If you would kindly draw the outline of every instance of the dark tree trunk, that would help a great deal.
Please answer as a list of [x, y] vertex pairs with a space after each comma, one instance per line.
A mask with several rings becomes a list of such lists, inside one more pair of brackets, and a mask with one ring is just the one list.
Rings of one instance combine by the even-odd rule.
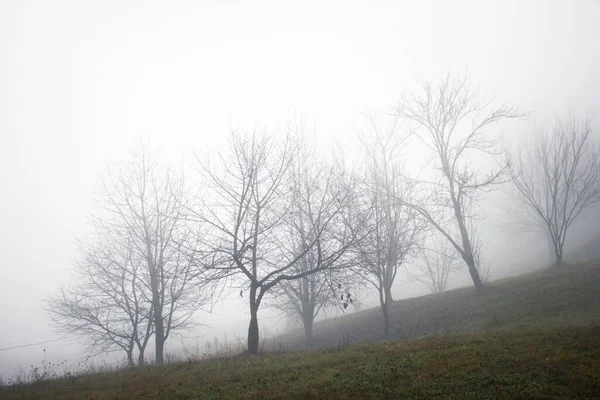
[[303, 322], [304, 326], [306, 343], [307, 348], [312, 348], [314, 343], [313, 334], [313, 320], [312, 315], [311, 317], [305, 318]]
[[141, 351], [140, 349], [138, 360], [138, 366], [143, 366], [145, 362], [144, 348]]
[[164, 341], [165, 343], [164, 334], [164, 330], [163, 319], [161, 311], [158, 306], [155, 312], [155, 343], [156, 363], [161, 366], [164, 362]]
[[565, 266], [563, 259], [563, 250], [558, 238], [555, 239], [551, 233], [549, 227], [545, 227], [544, 232], [546, 237], [548, 252], [549, 260], [549, 264], [554, 267], [559, 268]]
[[455, 215], [461, 236], [463, 248], [462, 257], [468, 267], [469, 272], [475, 287], [476, 292], [479, 294], [484, 294], [484, 287], [475, 264], [473, 253], [471, 240], [465, 224], [465, 220], [460, 203], [455, 198], [453, 194], [453, 200]]
[[303, 286], [302, 305], [302, 320], [304, 327], [306, 344], [307, 348], [311, 348], [313, 345], [313, 334], [314, 312], [314, 306], [311, 302], [311, 299], [309, 289], [309, 281], [307, 277], [303, 277]]
[[130, 368], [132, 368], [135, 366], [133, 358], [133, 349], [129, 350], [127, 352], [128, 367]]
[[469, 272], [475, 287], [476, 292], [479, 294], [484, 294], [484, 286], [482, 282], [478, 271], [476, 267], [474, 259], [472, 254], [466, 254], [462, 257], [468, 267]]
[[257, 314], [257, 310], [251, 310], [251, 317], [248, 332], [248, 350], [249, 354], [257, 354], [259, 349], [259, 332]]
[[389, 305], [392, 301], [391, 288], [385, 288], [380, 291], [380, 302], [383, 314], [383, 337], [388, 338], [390, 334], [390, 325], [389, 310]]
[[251, 286], [250, 293], [250, 320], [248, 332], [248, 350], [249, 354], [257, 354], [259, 350], [259, 335], [258, 318], [257, 316], [259, 304], [256, 299], [256, 287]]
[[555, 265], [556, 259], [556, 251], [554, 243], [554, 241], [551, 234], [549, 230], [549, 228], [545, 227], [544, 232], [546, 237], [548, 256], [548, 265], [551, 266]]
[[558, 248], [558, 245], [557, 248], [555, 250], [555, 255], [556, 259], [555, 263], [555, 267], [558, 268], [564, 267], [566, 265], [563, 259], [563, 253], [562, 248]]
[[156, 356], [155, 361], [157, 365], [162, 365], [164, 361], [163, 357], [164, 343], [165, 339], [161, 299], [160, 298], [159, 276], [158, 275], [159, 269], [152, 257], [152, 244], [147, 226], [144, 226], [146, 237], [146, 254], [148, 269], [150, 277], [150, 283], [152, 294], [152, 303], [154, 316], [155, 334], [155, 352]]
[[154, 323], [155, 331], [155, 353], [156, 357], [155, 360], [156, 364], [161, 365], [165, 362], [163, 357], [165, 337], [163, 316], [162, 311], [162, 307], [160, 301], [160, 294], [158, 286], [158, 279], [156, 275], [156, 271], [153, 267], [151, 270], [151, 288], [153, 292]]
[[384, 324], [383, 329], [383, 337], [388, 339], [390, 332], [389, 311], [388, 307], [389, 307], [387, 303], [386, 303], [382, 305], [383, 317]]

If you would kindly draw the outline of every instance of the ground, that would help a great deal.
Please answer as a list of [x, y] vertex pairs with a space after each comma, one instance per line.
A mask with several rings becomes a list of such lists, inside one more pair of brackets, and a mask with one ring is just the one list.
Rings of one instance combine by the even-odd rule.
[[[600, 398], [600, 262], [546, 271], [492, 283], [484, 296], [477, 296], [470, 287], [437, 296], [428, 296], [395, 302], [392, 315], [397, 324], [392, 341], [379, 341], [379, 317], [377, 309], [361, 312], [350, 321], [327, 321], [316, 326], [315, 334], [322, 349], [270, 352], [255, 356], [244, 355], [211, 360], [181, 362], [161, 367], [149, 366], [138, 369], [89, 374], [2, 388], [0, 394], [2, 399], [116, 399], [139, 398], [203, 399], [368, 398], [450, 398], [497, 399]], [[281, 344], [301, 346], [297, 334], [279, 339]]]

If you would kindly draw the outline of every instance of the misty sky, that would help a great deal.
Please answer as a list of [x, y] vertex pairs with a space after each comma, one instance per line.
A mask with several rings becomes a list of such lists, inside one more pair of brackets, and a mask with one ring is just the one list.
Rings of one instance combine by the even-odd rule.
[[[365, 125], [365, 110], [387, 112], [418, 79], [437, 77], [449, 71], [467, 75], [496, 100], [531, 112], [532, 122], [552, 121], [557, 114], [594, 115], [594, 127], [600, 126], [600, 1], [559, 1], [297, 1], [61, 1], [4, 0], [0, 2], [0, 201], [0, 266], [2, 273], [0, 296], [0, 348], [55, 339], [42, 300], [68, 281], [76, 253], [77, 239], [89, 229], [90, 195], [103, 171], [145, 135], [167, 161], [188, 163], [194, 151], [209, 152], [222, 144], [230, 130], [276, 129], [301, 118], [323, 143], [346, 141]], [[18, 362], [25, 366], [40, 360], [40, 346], [0, 352], [0, 375], [10, 376]], [[234, 324], [245, 304], [224, 299], [222, 314], [208, 318], [214, 327]], [[501, 239], [491, 254], [512, 254], [504, 260], [512, 261], [527, 247]], [[513, 140], [528, 133], [528, 123], [504, 125], [506, 138]], [[395, 294], [395, 299], [424, 290], [420, 287]], [[60, 341], [47, 346], [57, 355], [63, 348]], [[488, 239], [503, 229], [488, 230]]]

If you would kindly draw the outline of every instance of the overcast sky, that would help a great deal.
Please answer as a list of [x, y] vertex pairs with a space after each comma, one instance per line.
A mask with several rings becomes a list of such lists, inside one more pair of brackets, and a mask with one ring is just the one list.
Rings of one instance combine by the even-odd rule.
[[[360, 130], [366, 109], [386, 112], [417, 79], [434, 78], [449, 71], [467, 74], [497, 100], [531, 112], [535, 121], [551, 121], [557, 113], [595, 114], [595, 127], [600, 117], [600, 2], [594, 0], [558, 1], [296, 1], [55, 1], [0, 0], [0, 228], [0, 348], [55, 339], [41, 301], [67, 281], [76, 254], [76, 239], [86, 233], [91, 194], [103, 170], [112, 162], [119, 160], [140, 135], [147, 136], [170, 162], [189, 157], [194, 150], [211, 152], [231, 130], [275, 129], [301, 117], [323, 142], [334, 139], [342, 142]], [[40, 347], [0, 352], [0, 374], [10, 377], [18, 361], [24, 366], [39, 361]], [[213, 326], [236, 319], [240, 310], [213, 317]], [[504, 133], [513, 139], [527, 133], [527, 123]], [[58, 341], [48, 348], [58, 354], [62, 348]]]

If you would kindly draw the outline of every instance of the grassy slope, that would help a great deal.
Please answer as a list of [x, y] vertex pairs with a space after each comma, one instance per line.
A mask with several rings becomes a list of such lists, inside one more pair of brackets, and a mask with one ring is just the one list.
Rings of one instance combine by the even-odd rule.
[[[432, 295], [397, 301], [390, 306], [390, 317], [393, 325], [391, 339], [411, 339], [429, 335], [509, 329], [562, 327], [571, 325], [600, 324], [600, 261], [592, 264], [582, 264], [558, 270], [546, 270], [518, 277], [505, 279], [488, 284], [486, 296], [477, 296], [472, 288], [456, 289], [440, 295]], [[346, 316], [317, 323], [314, 328], [315, 342], [317, 347], [327, 347], [335, 345], [378, 340], [382, 335], [382, 317], [380, 309], [370, 309]], [[299, 331], [279, 338], [284, 349], [304, 347], [303, 332]]]
[[109, 374], [99, 374], [11, 388], [0, 393], [3, 399], [28, 398], [32, 399], [69, 398], [115, 399], [122, 398], [170, 398], [174, 399], [251, 398], [451, 398], [597, 398], [600, 394], [600, 327], [579, 327], [554, 330], [530, 330], [456, 335], [427, 338], [405, 342], [382, 342], [323, 350], [271, 353], [256, 357], [242, 356], [228, 359], [170, 365], [163, 368], [154, 367]]
[[[470, 289], [456, 290], [440, 296], [429, 296], [396, 302], [392, 311], [397, 321], [402, 316], [402, 324], [396, 333], [399, 337], [413, 337], [425, 334], [462, 331], [467, 333], [434, 336], [402, 342], [379, 342], [338, 347], [322, 350], [264, 354], [257, 357], [242, 356], [233, 358], [82, 376], [2, 389], [0, 398], [85, 398], [104, 399], [129, 398], [387, 398], [600, 398], [600, 292], [600, 265], [572, 267], [563, 271], [547, 271], [490, 284], [487, 295], [482, 298], [474, 295]], [[349, 327], [355, 340], [377, 338], [379, 319], [375, 311], [365, 311], [354, 318]], [[339, 323], [327, 322], [318, 325], [317, 333], [343, 334]]]

